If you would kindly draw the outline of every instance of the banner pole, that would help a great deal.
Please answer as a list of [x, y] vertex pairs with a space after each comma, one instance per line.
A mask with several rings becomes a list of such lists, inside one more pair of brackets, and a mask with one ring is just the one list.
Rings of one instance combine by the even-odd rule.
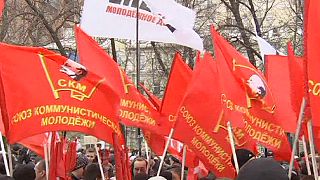
[[10, 174], [12, 177], [13, 173], [13, 168], [12, 157], [10, 144], [7, 144], [7, 150], [8, 156], [9, 168]]
[[304, 96], [301, 103], [300, 109], [297, 125], [296, 131], [295, 133], [293, 145], [292, 150], [290, 161], [289, 169], [288, 174], [289, 179], [291, 179], [292, 172], [294, 161], [294, 157], [296, 150], [297, 144], [299, 137], [299, 136], [301, 129], [301, 125], [304, 118], [304, 113], [306, 105], [306, 100]]
[[7, 159], [6, 152], [4, 145], [3, 139], [2, 132], [0, 132], [0, 136], [1, 140], [0, 139], [1, 147], [1, 152], [2, 154], [5, 167], [7, 177], [8, 176], [10, 176], [10, 173]]
[[159, 176], [163, 165], [167, 150], [168, 150], [169, 145], [172, 138], [173, 132], [174, 134], [174, 130], [175, 129], [171, 128], [169, 136], [167, 141], [166, 144], [164, 151], [162, 155], [162, 157], [159, 167], [157, 174], [157, 176]]
[[305, 137], [303, 134], [302, 139], [304, 151], [305, 162], [306, 164], [308, 175], [311, 175], [311, 171], [309, 161], [308, 153], [306, 143]]
[[314, 145], [312, 125], [312, 121], [310, 119], [307, 124], [308, 130], [309, 142], [310, 146], [310, 150], [312, 158], [313, 171], [315, 179], [316, 180], [318, 180], [318, 171], [317, 164], [315, 156], [315, 150]]
[[228, 133], [230, 141], [231, 148], [233, 156], [233, 161], [234, 159], [235, 168], [238, 175], [239, 172], [239, 167], [236, 153], [235, 148], [234, 138], [233, 135], [231, 123], [229, 120], [227, 123], [228, 129]]
[[103, 180], [105, 180], [105, 177], [103, 171], [102, 163], [100, 157], [99, 150], [98, 152], [97, 144], [95, 144], [95, 149], [97, 156], [99, 167], [102, 179]]
[[184, 143], [183, 150], [182, 162], [181, 171], [181, 180], [185, 179], [184, 178], [184, 170], [186, 159], [186, 155], [187, 147]]
[[47, 143], [44, 143], [44, 150], [45, 162], [46, 176], [46, 180], [49, 180], [49, 163], [48, 148]]

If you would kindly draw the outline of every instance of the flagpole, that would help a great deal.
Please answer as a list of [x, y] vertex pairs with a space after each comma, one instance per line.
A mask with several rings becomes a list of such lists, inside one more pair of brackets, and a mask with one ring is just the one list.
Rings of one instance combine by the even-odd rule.
[[13, 171], [12, 156], [11, 151], [10, 144], [7, 144], [7, 148], [8, 158], [9, 166], [9, 170], [11, 177], [13, 175]]
[[307, 124], [308, 132], [309, 139], [310, 149], [311, 154], [312, 158], [313, 171], [315, 180], [318, 180], [318, 171], [317, 164], [315, 156], [315, 152], [314, 143], [313, 137], [312, 122], [310, 119]]
[[239, 172], [239, 167], [236, 153], [235, 148], [234, 138], [233, 136], [231, 123], [229, 120], [227, 123], [228, 131], [228, 133], [230, 141], [231, 148], [233, 156], [233, 161], [234, 159], [235, 168], [238, 175]]
[[169, 136], [167, 141], [166, 144], [164, 151], [162, 155], [162, 157], [159, 167], [157, 174], [157, 176], [159, 176], [161, 171], [161, 169], [163, 165], [166, 154], [167, 151], [171, 140], [174, 132], [174, 128], [171, 128]]
[[291, 179], [292, 169], [293, 169], [294, 157], [296, 150], [298, 140], [301, 129], [301, 127], [302, 121], [304, 117], [304, 113], [306, 105], [306, 101], [305, 97], [303, 97], [300, 108], [299, 116], [298, 119], [297, 126], [294, 139], [292, 150], [290, 161], [289, 169], [288, 174], [289, 179]]
[[[140, 74], [140, 52], [139, 35], [139, 12], [140, 0], [137, 0], [136, 15], [136, 86], [138, 89], [139, 91]], [[139, 127], [137, 130], [138, 140], [138, 144], [139, 154], [141, 157], [141, 142], [142, 138], [141, 140], [141, 130]]]
[[308, 175], [311, 175], [311, 171], [309, 161], [308, 153], [306, 143], [305, 137], [303, 134], [302, 139], [304, 151], [305, 162], [306, 164]]
[[48, 148], [47, 143], [44, 143], [44, 149], [45, 163], [46, 176], [46, 180], [49, 180], [49, 163], [48, 152]]
[[186, 155], [187, 147], [184, 143], [183, 150], [182, 162], [181, 173], [181, 180], [184, 180], [184, 170], [186, 159]]
[[99, 150], [98, 152], [97, 144], [95, 144], [95, 149], [97, 156], [99, 167], [101, 175], [102, 180], [105, 180], [105, 177], [103, 171], [102, 163], [100, 157]]
[[0, 135], [1, 141], [0, 139], [1, 147], [1, 151], [3, 158], [4, 163], [7, 176], [10, 176], [10, 173], [7, 159], [6, 152], [4, 145], [2, 133], [0, 130]]

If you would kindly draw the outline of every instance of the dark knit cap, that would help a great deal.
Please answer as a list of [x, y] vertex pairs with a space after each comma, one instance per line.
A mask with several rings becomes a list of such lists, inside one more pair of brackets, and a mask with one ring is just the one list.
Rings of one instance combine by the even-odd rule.
[[241, 168], [238, 175], [237, 180], [289, 180], [288, 176], [286, 172], [278, 162], [271, 158], [258, 158], [260, 159], [255, 159], [250, 161]]
[[[237, 160], [238, 162], [239, 168], [240, 168], [249, 160], [255, 156], [252, 152], [246, 149], [236, 149]], [[235, 167], [233, 158], [233, 156], [231, 161], [233, 166]]]
[[76, 161], [76, 165], [74, 169], [73, 170], [73, 171], [87, 166], [89, 164], [89, 160], [88, 159], [85, 155], [82, 154], [78, 154], [77, 157]]

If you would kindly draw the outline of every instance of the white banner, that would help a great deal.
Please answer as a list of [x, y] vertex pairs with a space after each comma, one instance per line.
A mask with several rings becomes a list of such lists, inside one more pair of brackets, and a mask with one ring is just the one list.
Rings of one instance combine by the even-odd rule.
[[[173, 0], [153, 0], [148, 3], [149, 7], [147, 6], [148, 0], [144, 2], [140, 0], [139, 19], [139, 40], [150, 41], [179, 44], [193, 48], [202, 51], [203, 49], [203, 42], [199, 35], [192, 29], [195, 19], [195, 14], [192, 10], [180, 5]], [[137, 0], [85, 0], [81, 21], [81, 28], [91, 36], [100, 37], [118, 38], [123, 39], [136, 40], [136, 19], [137, 15], [136, 10], [136, 6]], [[150, 9], [154, 10], [152, 13]]]

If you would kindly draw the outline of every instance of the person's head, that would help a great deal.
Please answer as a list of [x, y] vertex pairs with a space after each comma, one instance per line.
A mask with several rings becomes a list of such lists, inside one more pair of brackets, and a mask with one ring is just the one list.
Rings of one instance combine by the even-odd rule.
[[95, 163], [91, 163], [93, 164], [88, 164], [90, 165], [86, 166], [84, 173], [84, 177], [83, 180], [92, 180], [101, 179], [101, 173], [99, 167], [99, 165]]
[[46, 167], [45, 160], [40, 160], [35, 166], [34, 171], [35, 169], [35, 173], [36, 175], [35, 180], [45, 180], [46, 178]]
[[76, 161], [76, 165], [72, 172], [73, 175], [78, 178], [82, 178], [83, 176], [85, 167], [89, 164], [89, 161], [86, 156], [82, 154], [78, 154], [77, 157]]
[[286, 172], [285, 169], [283, 169], [281, 165], [272, 158], [261, 158], [257, 159], [251, 160], [244, 165], [240, 170], [238, 175], [237, 180], [289, 180]]
[[[256, 157], [255, 156], [251, 151], [250, 151], [246, 149], [236, 149], [236, 152], [238, 164], [239, 168], [240, 168], [246, 163], [250, 160]], [[232, 156], [231, 161], [232, 165], [235, 167], [233, 158]]]
[[96, 158], [96, 154], [95, 149], [91, 148], [89, 148], [87, 149], [85, 154], [88, 159], [90, 163], [94, 162], [94, 161]]
[[146, 173], [138, 173], [134, 176], [133, 180], [148, 180], [149, 177], [148, 176]]
[[180, 180], [181, 179], [181, 175], [182, 167], [178, 166], [174, 167], [169, 170], [172, 174], [172, 180]]
[[132, 172], [133, 178], [136, 174], [140, 173], [144, 173], [148, 174], [147, 171], [147, 164], [148, 164], [146, 159], [142, 157], [138, 157], [134, 159], [132, 163]]
[[13, 178], [16, 180], [34, 180], [36, 176], [35, 174], [34, 167], [32, 164], [19, 164], [15, 169], [13, 172]]

